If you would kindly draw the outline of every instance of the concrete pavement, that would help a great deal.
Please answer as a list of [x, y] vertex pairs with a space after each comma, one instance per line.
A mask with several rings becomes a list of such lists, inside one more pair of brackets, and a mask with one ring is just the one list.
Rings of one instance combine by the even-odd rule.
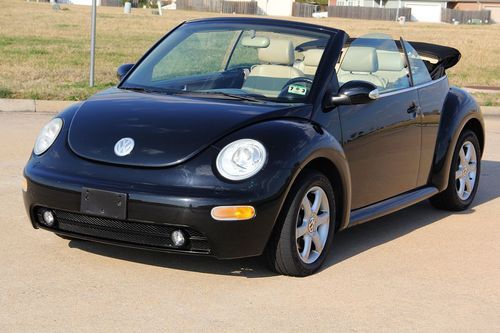
[[24, 210], [21, 194], [22, 169], [28, 157], [38, 131], [53, 115], [40, 113], [0, 113], [0, 273], [0, 332], [159, 331], [285, 331], [452, 332], [500, 332], [500, 116], [486, 115], [487, 139], [479, 190], [474, 204], [467, 212], [455, 213], [435, 210], [426, 202], [338, 234], [324, 269], [314, 276], [302, 279], [277, 276], [269, 273], [259, 258], [229, 261], [147, 252], [79, 241], [66, 241], [48, 232], [32, 229]]
[[0, 99], [0, 112], [37, 112], [56, 113], [61, 111], [68, 106], [77, 102], [73, 101], [54, 101], [44, 100], [22, 99]]

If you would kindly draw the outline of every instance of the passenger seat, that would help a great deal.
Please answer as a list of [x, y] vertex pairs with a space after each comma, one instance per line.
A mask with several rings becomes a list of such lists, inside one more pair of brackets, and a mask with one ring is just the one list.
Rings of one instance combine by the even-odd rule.
[[375, 74], [387, 82], [387, 88], [397, 88], [399, 89], [409, 87], [409, 82], [407, 76], [407, 71], [404, 67], [403, 59], [403, 55], [399, 52], [395, 51], [381, 50], [377, 50], [378, 64], [378, 70]]
[[310, 50], [303, 51], [302, 54], [304, 58], [295, 67], [300, 70], [307, 76], [311, 78], [315, 75], [324, 51], [323, 49], [308, 49]]
[[384, 88], [386, 84], [385, 80], [379, 77], [375, 74], [379, 68], [378, 59], [376, 49], [372, 47], [356, 46], [352, 46], [347, 49], [347, 52], [340, 66], [338, 74], [338, 79], [340, 84], [355, 80], [367, 81], [380, 88]]
[[291, 79], [304, 76], [303, 72], [293, 67], [293, 64], [295, 59], [293, 43], [289, 40], [277, 39], [271, 39], [268, 48], [258, 48], [258, 56], [261, 64], [253, 67], [242, 87], [245, 90], [250, 93], [259, 94], [269, 97], [277, 97], [286, 83]]

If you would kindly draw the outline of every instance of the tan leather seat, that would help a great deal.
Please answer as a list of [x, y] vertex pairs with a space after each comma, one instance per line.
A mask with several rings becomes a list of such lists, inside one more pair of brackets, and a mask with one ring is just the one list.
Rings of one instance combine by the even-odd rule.
[[324, 50], [320, 49], [310, 49], [302, 52], [303, 57], [304, 57], [302, 61], [297, 64], [296, 68], [303, 72], [306, 76], [313, 76], [315, 75], [321, 59], [323, 55]]
[[294, 48], [293, 44], [290, 40], [276, 39], [271, 39], [268, 48], [259, 48], [258, 53], [259, 61], [262, 63], [253, 67], [242, 87], [245, 90], [251, 93], [259, 94], [270, 97], [277, 97], [286, 83], [291, 79], [305, 76], [302, 72], [292, 66], [294, 62]]
[[379, 77], [387, 81], [388, 84], [395, 84], [400, 81], [405, 82], [405, 78], [408, 86], [409, 86], [409, 82], [406, 78], [407, 74], [406, 68], [405, 70], [403, 60], [403, 55], [399, 51], [377, 50], [378, 66], [378, 70], [375, 74]]
[[356, 46], [352, 46], [347, 49], [347, 52], [341, 64], [338, 74], [339, 83], [343, 84], [343, 83], [355, 80], [360, 80], [369, 82], [378, 87], [385, 87], [386, 83], [385, 81], [373, 73], [377, 72], [379, 67], [376, 49], [372, 47]]

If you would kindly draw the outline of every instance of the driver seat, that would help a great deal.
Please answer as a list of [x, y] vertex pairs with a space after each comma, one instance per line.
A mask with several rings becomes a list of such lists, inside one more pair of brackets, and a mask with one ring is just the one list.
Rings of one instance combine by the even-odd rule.
[[246, 91], [250, 93], [263, 95], [267, 97], [277, 97], [288, 81], [294, 78], [305, 76], [302, 72], [293, 66], [295, 60], [293, 43], [289, 40], [279, 39], [271, 39], [268, 48], [258, 48], [258, 57], [261, 64], [254, 66], [248, 76], [242, 87]]

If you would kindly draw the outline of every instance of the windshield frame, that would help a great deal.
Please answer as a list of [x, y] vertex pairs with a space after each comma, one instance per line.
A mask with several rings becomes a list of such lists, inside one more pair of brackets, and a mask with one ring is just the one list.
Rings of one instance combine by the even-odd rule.
[[[280, 28], [284, 31], [289, 30], [292, 34], [295, 30], [299, 35], [301, 31], [305, 35], [309, 32], [312, 34], [324, 34], [327, 38], [327, 42], [324, 46], [324, 52], [315, 75], [308, 95], [301, 99], [291, 100], [268, 98], [259, 98], [263, 102], [292, 103], [313, 103], [316, 99], [319, 91], [324, 86], [326, 78], [331, 76], [337, 56], [332, 53], [332, 47], [340, 36], [343, 36], [343, 31], [331, 28], [305, 23], [281, 20], [262, 18], [212, 18], [210, 19], [203, 19], [184, 22], [179, 25], [170, 31], [155, 43], [123, 77], [117, 86], [120, 89], [134, 88], [127, 85], [128, 79], [137, 69], [151, 54], [154, 50], [166, 40], [169, 36], [182, 27], [192, 27], [210, 30], [219, 25], [234, 25], [236, 29], [247, 29], [250, 27], [257, 29], [265, 29]], [[141, 86], [144, 88], [160, 88], [156, 87]], [[172, 92], [165, 91], [166, 95]], [[243, 97], [248, 94], [242, 94]], [[137, 86], [134, 82], [133, 86]], [[247, 95], [254, 97], [250, 94]]]

